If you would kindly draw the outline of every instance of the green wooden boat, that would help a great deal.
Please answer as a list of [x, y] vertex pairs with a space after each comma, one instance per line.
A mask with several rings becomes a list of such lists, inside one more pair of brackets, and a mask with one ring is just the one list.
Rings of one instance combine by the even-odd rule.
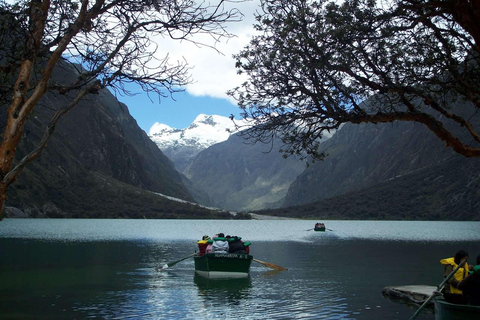
[[201, 256], [194, 256], [195, 272], [200, 275], [207, 278], [214, 279], [243, 278], [247, 278], [249, 275], [250, 266], [253, 258], [253, 256], [246, 254], [224, 253], [208, 253]]
[[326, 229], [324, 224], [317, 224], [316, 226], [315, 224], [314, 231], [325, 231]]
[[444, 300], [443, 296], [438, 296], [434, 298], [435, 314], [435, 320], [476, 320], [480, 319], [480, 306], [476, 306], [456, 304], [449, 303]]

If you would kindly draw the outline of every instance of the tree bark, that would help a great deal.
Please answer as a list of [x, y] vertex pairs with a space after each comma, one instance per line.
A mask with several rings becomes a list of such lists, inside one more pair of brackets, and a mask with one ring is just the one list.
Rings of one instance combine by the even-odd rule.
[[25, 51], [17, 80], [13, 89], [13, 96], [12, 103], [8, 110], [6, 126], [3, 135], [2, 143], [0, 145], [0, 177], [2, 181], [0, 184], [0, 221], [3, 217], [3, 205], [8, 185], [3, 183], [3, 180], [12, 167], [17, 147], [22, 135], [25, 122], [33, 106], [32, 99], [26, 99], [26, 95], [29, 88], [29, 83], [34, 64], [37, 58], [38, 51], [40, 50], [41, 42], [44, 33], [45, 23], [50, 5], [50, 1], [46, 0], [42, 2], [32, 1], [30, 9], [30, 30], [29, 37], [26, 42], [26, 46]]

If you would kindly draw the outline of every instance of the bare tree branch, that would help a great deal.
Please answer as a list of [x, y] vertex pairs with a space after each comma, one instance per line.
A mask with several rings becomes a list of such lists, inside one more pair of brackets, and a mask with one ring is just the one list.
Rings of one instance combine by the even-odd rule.
[[318, 154], [318, 145], [324, 133], [337, 129], [344, 123], [375, 123], [399, 121], [420, 122], [456, 152], [467, 157], [480, 157], [480, 122], [477, 115], [480, 108], [480, 52], [476, 32], [478, 25], [474, 19], [480, 12], [480, 4], [474, 1], [462, 1], [390, 0], [381, 7], [368, 0], [346, 1], [340, 4], [323, 0], [312, 1], [296, 0], [263, 0], [261, 12], [257, 16], [259, 33], [244, 50], [237, 55], [237, 69], [248, 76], [247, 82], [229, 92], [242, 109], [245, 120], [249, 120], [254, 128], [245, 133], [252, 142], [268, 140], [272, 132], [283, 140], [285, 153], [321, 159], [325, 154]]
[[[170, 63], [168, 51], [159, 56], [161, 49], [156, 42], [158, 38], [196, 42], [194, 35], [208, 35], [215, 41], [233, 36], [226, 30], [225, 24], [241, 20], [241, 14], [237, 9], [225, 10], [225, 0], [219, 0], [215, 3], [197, 3], [191, 0], [147, 0], [143, 1], [117, 0], [37, 0], [33, 1], [17, 1], [12, 4], [0, 2], [0, 101], [2, 105], [10, 105], [0, 145], [0, 221], [2, 216], [6, 190], [27, 163], [39, 156], [51, 135], [59, 119], [78, 103], [87, 93], [109, 85], [113, 90], [128, 94], [125, 83], [137, 83], [143, 90], [165, 97], [182, 90], [191, 80], [188, 74], [190, 68], [186, 62]], [[64, 94], [77, 90], [76, 99], [66, 106], [60, 107], [51, 120], [39, 145], [13, 167], [17, 147], [29, 116], [46, 92], [53, 91]], [[66, 61], [74, 64], [79, 76], [73, 80], [54, 81], [52, 77], [55, 68]]]

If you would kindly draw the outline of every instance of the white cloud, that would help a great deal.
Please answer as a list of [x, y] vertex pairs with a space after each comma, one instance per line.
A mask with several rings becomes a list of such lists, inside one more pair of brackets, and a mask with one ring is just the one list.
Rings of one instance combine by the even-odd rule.
[[226, 91], [231, 89], [245, 81], [244, 77], [237, 74], [233, 55], [239, 53], [249, 42], [255, 31], [253, 27], [254, 19], [253, 13], [258, 9], [259, 0], [254, 0], [234, 4], [245, 16], [241, 22], [235, 22], [227, 24], [227, 30], [237, 37], [229, 39], [223, 39], [218, 43], [214, 43], [214, 40], [204, 35], [198, 35], [193, 38], [196, 42], [203, 43], [215, 47], [218, 51], [212, 48], [206, 47], [199, 47], [190, 42], [184, 41], [175, 41], [168, 39], [163, 39], [158, 42], [160, 49], [158, 53], [164, 55], [168, 52], [170, 57], [170, 61], [174, 62], [186, 60], [193, 69], [190, 72], [193, 82], [186, 87], [187, 92], [194, 96], [208, 96], [216, 98], [229, 99], [226, 94]]
[[[169, 54], [170, 60], [174, 64], [178, 61], [183, 62], [185, 59], [193, 68], [190, 72], [193, 82], [186, 87], [188, 93], [194, 96], [208, 96], [216, 98], [228, 99], [226, 92], [246, 80], [238, 75], [235, 66], [235, 61], [232, 56], [240, 52], [249, 42], [254, 32], [254, 14], [259, 6], [260, 0], [248, 0], [239, 2], [235, 1], [225, 3], [225, 9], [236, 8], [240, 10], [244, 16], [241, 22], [231, 22], [226, 25], [227, 30], [237, 37], [229, 39], [224, 39], [219, 43], [215, 43], [209, 36], [196, 35], [193, 40], [215, 47], [219, 52], [211, 48], [205, 47], [200, 48], [189, 42], [162, 38], [157, 40], [158, 48], [158, 53], [160, 59]], [[4, 0], [8, 3], [15, 3], [19, 0]], [[213, 5], [218, 2], [215, 0], [210, 3]]]

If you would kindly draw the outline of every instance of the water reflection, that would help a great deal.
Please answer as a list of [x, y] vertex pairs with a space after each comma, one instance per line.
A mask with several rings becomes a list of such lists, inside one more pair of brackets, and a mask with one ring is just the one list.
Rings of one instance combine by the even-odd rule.
[[196, 272], [194, 275], [194, 282], [198, 289], [199, 295], [212, 294], [225, 294], [229, 296], [236, 296], [239, 298], [248, 294], [248, 289], [252, 287], [251, 277], [236, 279], [211, 279], [198, 275]]
[[[418, 310], [421, 305], [421, 303], [416, 303], [405, 298], [405, 299], [400, 298], [389, 295], [382, 292], [382, 295], [384, 299], [389, 301], [393, 304], [395, 304], [404, 305], [405, 307], [410, 309], [412, 315]], [[422, 309], [422, 314], [425, 315], [434, 315], [434, 306], [433, 301], [432, 299], [431, 303], [426, 306]]]
[[[419, 284], [436, 285], [442, 281], [443, 266], [438, 261], [462, 248], [474, 256], [478, 250], [480, 223], [453, 223], [447, 228], [443, 223], [329, 222], [327, 227], [335, 231], [322, 233], [305, 230], [312, 226], [312, 221], [271, 222], [215, 221], [89, 221], [32, 221], [8, 221], [0, 226], [0, 313], [2, 319], [37, 319], [40, 313], [45, 319], [186, 319], [190, 320], [213, 319], [352, 319], [359, 320], [382, 319], [408, 319], [416, 308], [382, 298], [381, 291], [386, 286]], [[289, 271], [275, 272], [258, 263], [252, 263], [250, 279], [215, 280], [195, 276], [193, 259], [186, 260], [163, 272], [155, 272], [155, 267], [188, 255], [197, 249], [196, 239], [206, 233], [222, 230], [241, 235], [252, 241], [251, 252], [257, 259], [286, 267]], [[416, 320], [431, 320], [435, 317], [425, 310]], [[466, 238], [459, 243], [457, 236]]]

